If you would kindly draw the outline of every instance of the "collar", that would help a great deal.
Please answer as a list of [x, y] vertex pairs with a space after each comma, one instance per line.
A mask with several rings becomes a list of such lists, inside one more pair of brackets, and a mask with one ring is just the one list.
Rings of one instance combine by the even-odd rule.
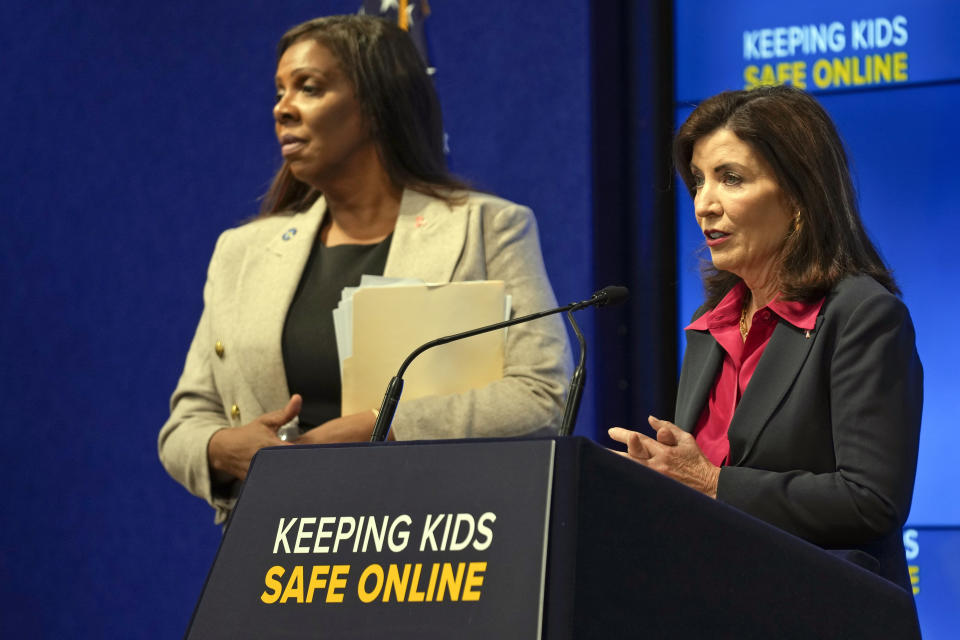
[[[705, 313], [688, 325], [685, 329], [705, 331], [716, 328], [738, 325], [747, 291], [745, 284], [740, 280], [716, 306]], [[779, 294], [764, 308], [768, 308], [783, 320], [802, 330], [814, 330], [816, 323], [816, 319], [823, 305], [825, 297], [813, 302], [793, 301], [780, 300]]]

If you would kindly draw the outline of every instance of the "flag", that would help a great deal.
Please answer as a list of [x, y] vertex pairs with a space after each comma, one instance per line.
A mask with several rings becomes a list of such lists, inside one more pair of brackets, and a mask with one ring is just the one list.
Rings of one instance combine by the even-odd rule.
[[428, 72], [432, 75], [435, 70], [430, 64], [427, 49], [424, 27], [424, 20], [430, 15], [430, 8], [427, 0], [364, 0], [359, 12], [361, 14], [379, 16], [396, 22], [398, 26], [408, 32], [423, 60]]
[[[424, 21], [430, 14], [430, 8], [427, 0], [363, 0], [363, 4], [357, 13], [361, 14], [377, 16], [396, 21], [397, 25], [408, 32], [424, 63], [428, 75], [433, 76], [436, 72], [436, 68], [430, 64], [425, 36]], [[449, 155], [450, 151], [448, 134], [444, 131], [444, 153]]]

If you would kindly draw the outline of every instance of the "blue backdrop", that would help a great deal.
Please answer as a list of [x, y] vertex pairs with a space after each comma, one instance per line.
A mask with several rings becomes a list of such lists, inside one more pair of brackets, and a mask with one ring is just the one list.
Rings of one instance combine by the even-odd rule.
[[[156, 437], [199, 314], [206, 265], [219, 231], [252, 216], [280, 159], [271, 124], [275, 42], [289, 26], [317, 15], [355, 11], [361, 0], [266, 0], [144, 3], [9, 0], [0, 4], [0, 114], [0, 178], [4, 232], [0, 236], [0, 297], [6, 305], [0, 339], [0, 411], [4, 440], [0, 478], [3, 484], [0, 571], [0, 637], [177, 637], [183, 633], [219, 541], [210, 509], [169, 479], [156, 458]], [[647, 251], [665, 243], [645, 232], [659, 215], [650, 192], [668, 193], [664, 182], [649, 179], [659, 162], [643, 145], [656, 119], [647, 94], [670, 83], [644, 69], [651, 59], [645, 34], [624, 42], [623, 53], [591, 39], [593, 12], [615, 4], [560, 0], [550, 3], [435, 1], [426, 29], [452, 152], [451, 167], [477, 185], [533, 207], [539, 219], [545, 260], [560, 302], [580, 299], [602, 284], [626, 282], [643, 269], [648, 282], [672, 281], [671, 273], [647, 269]], [[606, 147], [595, 149], [596, 87], [617, 88], [625, 95], [623, 153], [635, 152], [618, 177], [624, 208], [598, 208], [591, 185]], [[884, 171], [892, 200], [910, 221], [897, 232], [917, 244], [930, 233], [947, 238], [942, 228], [922, 230], [910, 189], [934, 189], [948, 171], [926, 169], [869, 151]], [[614, 324], [609, 330], [629, 346], [631, 376], [611, 378], [625, 399], [642, 398], [657, 370], [649, 361], [665, 334]], [[648, 409], [610, 411], [589, 377], [577, 433], [593, 435], [615, 418], [640, 422]], [[596, 281], [604, 250], [609, 219], [623, 219], [632, 239], [648, 243], [627, 269], [606, 263]], [[622, 1], [603, 18], [615, 26], [622, 6], [631, 19], [621, 28], [635, 34], [650, 26], [644, 8], [657, 2]], [[880, 241], [899, 274], [909, 263], [941, 265], [946, 248], [902, 257]], [[653, 288], [633, 302], [632, 317], [653, 316], [665, 293]], [[589, 340], [601, 342], [590, 311], [580, 319]], [[858, 118], [856, 107], [831, 106], [838, 118]], [[612, 360], [590, 358], [590, 371], [605, 373]], [[920, 135], [936, 142], [937, 121], [929, 121]], [[606, 64], [624, 55], [623, 68], [604, 77]], [[903, 272], [908, 304], [922, 306]], [[902, 117], [890, 111], [888, 121], [875, 113], [878, 127]], [[932, 348], [920, 345], [929, 374]]]

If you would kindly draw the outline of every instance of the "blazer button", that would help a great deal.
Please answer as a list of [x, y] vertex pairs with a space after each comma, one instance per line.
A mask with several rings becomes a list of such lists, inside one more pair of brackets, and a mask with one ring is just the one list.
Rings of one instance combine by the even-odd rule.
[[234, 419], [239, 420], [240, 416], [240, 409], [238, 405], [237, 404], [233, 404], [231, 408], [231, 417]]
[[222, 358], [224, 354], [224, 347], [223, 343], [218, 339], [215, 344], [215, 352], [218, 357]]

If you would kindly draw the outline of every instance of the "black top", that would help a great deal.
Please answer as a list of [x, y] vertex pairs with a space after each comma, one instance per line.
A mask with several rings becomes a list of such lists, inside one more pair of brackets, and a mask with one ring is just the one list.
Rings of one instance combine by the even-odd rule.
[[303, 397], [303, 405], [300, 415], [300, 430], [306, 430], [341, 415], [341, 387], [339, 363], [332, 312], [338, 305], [343, 287], [359, 285], [362, 274], [382, 275], [393, 234], [377, 244], [324, 246], [318, 234], [289, 310], [282, 335], [282, 353], [288, 385], [291, 394], [298, 393]]

